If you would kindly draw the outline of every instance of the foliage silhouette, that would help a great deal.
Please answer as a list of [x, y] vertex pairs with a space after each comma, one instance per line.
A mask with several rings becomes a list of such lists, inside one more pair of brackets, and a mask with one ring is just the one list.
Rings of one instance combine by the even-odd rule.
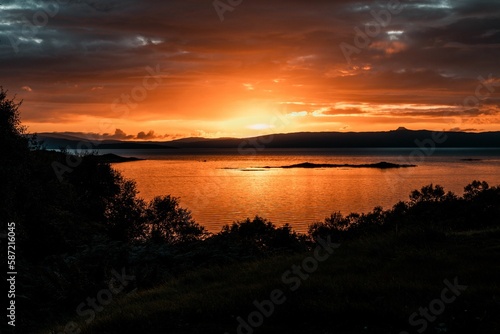
[[146, 220], [149, 227], [150, 225], [150, 240], [154, 242], [165, 242], [171, 244], [184, 243], [204, 239], [208, 234], [205, 228], [195, 222], [191, 216], [191, 212], [180, 207], [177, 198], [168, 195], [155, 197], [149, 204], [146, 211]]
[[242, 245], [247, 251], [250, 250], [253, 254], [274, 253], [282, 251], [296, 251], [304, 249], [305, 242], [305, 238], [297, 234], [288, 224], [278, 227], [266, 219], [256, 215], [252, 220], [248, 218], [242, 221], [237, 221], [230, 225], [223, 226], [218, 236], [222, 241], [238, 245]]

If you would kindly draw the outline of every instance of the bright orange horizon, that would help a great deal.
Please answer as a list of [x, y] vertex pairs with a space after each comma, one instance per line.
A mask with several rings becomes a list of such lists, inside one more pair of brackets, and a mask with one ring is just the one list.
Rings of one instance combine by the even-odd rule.
[[[247, 137], [270, 133], [285, 133], [305, 131], [389, 131], [401, 126], [412, 129], [471, 131], [500, 131], [500, 94], [498, 10], [486, 10], [471, 0], [455, 3], [441, 0], [430, 6], [427, 1], [373, 3], [369, 1], [347, 1], [307, 3], [257, 0], [243, 3], [226, 11], [201, 1], [173, 1], [164, 4], [147, 1], [129, 0], [98, 7], [83, 3], [58, 5], [57, 11], [29, 4], [3, 5], [2, 9], [6, 14], [3, 36], [10, 43], [0, 45], [1, 86], [24, 101], [21, 111], [22, 120], [31, 132], [64, 132], [97, 133], [109, 138], [128, 140], [165, 140], [196, 136], [207, 137]], [[21, 15], [30, 19], [44, 12], [48, 19], [28, 33], [25, 24], [15, 18]]]

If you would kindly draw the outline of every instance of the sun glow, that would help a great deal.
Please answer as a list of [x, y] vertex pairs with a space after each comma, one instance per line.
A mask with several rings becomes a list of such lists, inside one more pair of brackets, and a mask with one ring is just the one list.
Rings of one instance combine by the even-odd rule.
[[274, 126], [269, 124], [260, 123], [258, 124], [254, 124], [247, 127], [248, 129], [257, 130], [267, 130], [273, 128], [274, 128]]

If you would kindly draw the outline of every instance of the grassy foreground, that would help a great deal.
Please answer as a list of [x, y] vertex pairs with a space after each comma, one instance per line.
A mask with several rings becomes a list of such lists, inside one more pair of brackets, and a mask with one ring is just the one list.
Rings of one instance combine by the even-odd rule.
[[[344, 243], [304, 279], [300, 279], [300, 285], [282, 281], [282, 275], [294, 265], [301, 265], [313, 252], [287, 256], [282, 255], [247, 263], [199, 269], [179, 276], [156, 288], [119, 297], [96, 314], [96, 318], [86, 324], [88, 317], [76, 316], [66, 321], [75, 321], [82, 333], [296, 333], [419, 333], [500, 333], [500, 228], [446, 234], [423, 232], [417, 230], [403, 232], [397, 237], [391, 232]], [[265, 308], [265, 312], [273, 313], [269, 317], [256, 315], [257, 308], [253, 303], [268, 300], [274, 289], [282, 290], [281, 304]], [[447, 287], [444, 280], [467, 287], [450, 303], [441, 303], [445, 309], [439, 309], [443, 289]], [[417, 314], [410, 325], [409, 317], [421, 307], [433, 309], [438, 315], [427, 314], [428, 319]], [[63, 322], [59, 327], [48, 329], [43, 333], [64, 333], [65, 327]], [[237, 317], [250, 321], [261, 326], [240, 326]], [[453, 295], [449, 290], [445, 297], [450, 299]], [[247, 319], [253, 311], [254, 318]]]

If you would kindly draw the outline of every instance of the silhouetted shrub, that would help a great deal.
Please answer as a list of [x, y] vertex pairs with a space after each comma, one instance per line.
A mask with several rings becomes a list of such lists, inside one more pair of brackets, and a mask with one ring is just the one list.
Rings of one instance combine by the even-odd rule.
[[168, 195], [155, 197], [149, 204], [146, 211], [146, 221], [150, 229], [149, 240], [156, 242], [165, 242], [171, 244], [176, 244], [190, 242], [204, 239], [208, 234], [204, 227], [195, 222], [192, 218], [190, 211], [180, 207], [177, 198]]
[[496, 187], [490, 188], [486, 182], [474, 181], [465, 187], [463, 197], [459, 197], [451, 192], [446, 193], [443, 187], [431, 184], [411, 192], [409, 201], [401, 201], [388, 210], [384, 210], [380, 207], [376, 207], [373, 211], [366, 214], [352, 213], [345, 217], [339, 212], [334, 213], [322, 222], [318, 222], [310, 225], [307, 234], [313, 239], [320, 237], [324, 238], [329, 236], [337, 241], [344, 241], [363, 236], [390, 230], [394, 230], [396, 235], [404, 231], [407, 239], [412, 233], [416, 236], [411, 240], [438, 240], [443, 237], [443, 233], [453, 230], [464, 230], [497, 225], [500, 214], [500, 189]]
[[317, 239], [319, 237], [325, 238], [326, 236], [330, 236], [333, 240], [338, 241], [344, 240], [350, 227], [351, 220], [345, 217], [339, 212], [335, 212], [329, 217], [325, 218], [324, 222], [319, 222], [311, 224], [308, 228], [308, 233], [313, 239]]
[[485, 191], [489, 189], [489, 186], [487, 182], [483, 181], [483, 182], [475, 180], [465, 187], [464, 188], [464, 194], [463, 196], [465, 200], [472, 200], [478, 196], [480, 194]]
[[431, 183], [430, 185], [422, 187], [420, 191], [415, 189], [410, 195], [410, 203], [415, 204], [420, 202], [433, 201], [438, 201], [442, 199], [444, 195], [444, 188], [438, 185], [434, 186]]
[[243, 246], [248, 250], [255, 254], [264, 252], [268, 253], [286, 250], [292, 251], [302, 249], [304, 249], [304, 239], [297, 235], [287, 223], [281, 227], [277, 227], [269, 221], [261, 217], [257, 216], [251, 220], [248, 218], [242, 221], [237, 221], [230, 225], [225, 225], [218, 235], [219, 239], [223, 239], [231, 244]]

